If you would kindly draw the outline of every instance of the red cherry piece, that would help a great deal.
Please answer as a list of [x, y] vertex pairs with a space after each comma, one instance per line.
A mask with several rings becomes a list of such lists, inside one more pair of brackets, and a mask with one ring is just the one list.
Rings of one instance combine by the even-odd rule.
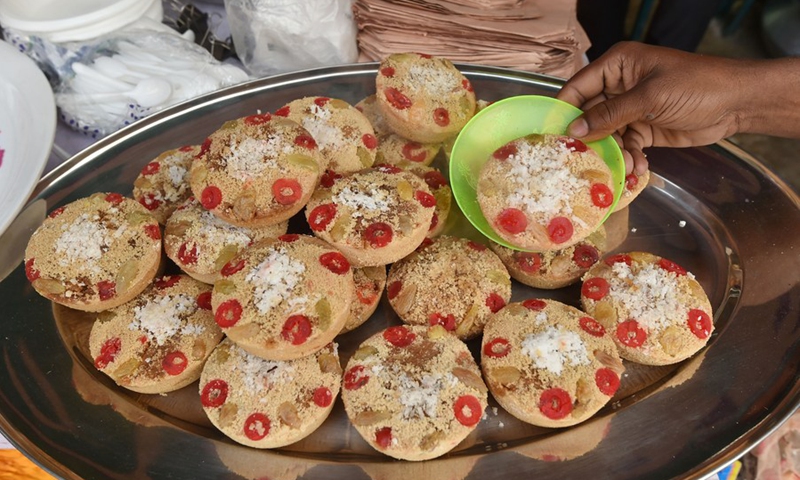
[[425, 181], [431, 189], [436, 190], [448, 184], [443, 174], [436, 170], [431, 171], [427, 172], [423, 175], [424, 182]]
[[288, 117], [290, 113], [290, 108], [288, 105], [282, 107], [275, 111], [274, 115], [284, 117]]
[[500, 310], [505, 306], [505, 300], [501, 296], [496, 293], [492, 293], [485, 299], [485, 305], [489, 308], [492, 313], [496, 313]]
[[182, 278], [178, 275], [173, 275], [171, 276], [164, 276], [154, 282], [154, 284], [157, 288], [162, 289], [168, 288], [173, 286], [177, 284]]
[[344, 255], [339, 252], [328, 252], [321, 255], [319, 258], [320, 263], [326, 268], [335, 274], [342, 275], [346, 273], [350, 270], [350, 264]]
[[463, 425], [469, 427], [475, 426], [481, 419], [483, 414], [483, 410], [479, 401], [477, 398], [471, 395], [462, 395], [455, 400], [454, 407], [454, 413], [457, 420]]
[[527, 299], [522, 302], [522, 306], [532, 311], [540, 311], [544, 309], [547, 305], [545, 301], [540, 299]]
[[201, 204], [205, 209], [210, 210], [214, 209], [221, 203], [222, 199], [222, 192], [218, 187], [214, 186], [208, 186], [202, 191], [200, 200]]
[[277, 236], [278, 240], [289, 243], [293, 242], [299, 239], [300, 236], [297, 234], [283, 234], [278, 237]]
[[369, 284], [363, 285], [355, 291], [359, 301], [363, 304], [370, 305], [378, 299], [379, 293], [378, 286], [375, 282], [370, 282]]
[[701, 339], [705, 339], [709, 337], [712, 327], [712, 321], [709, 315], [705, 311], [698, 309], [691, 309], [688, 313], [687, 321], [690, 329], [695, 336]]
[[29, 258], [25, 263], [25, 273], [28, 280], [32, 282], [40, 277], [40, 273], [34, 266], [35, 258]]
[[147, 236], [153, 240], [161, 240], [161, 232], [159, 226], [156, 224], [149, 224], [144, 226], [144, 230]]
[[385, 449], [391, 446], [392, 442], [392, 431], [391, 427], [383, 427], [376, 430], [375, 435], [375, 442], [380, 448]]
[[433, 244], [434, 242], [431, 238], [427, 237], [422, 240], [422, 241], [418, 247], [417, 247], [416, 251], [420, 251], [429, 246]]
[[191, 249], [188, 248], [187, 243], [183, 243], [179, 248], [177, 256], [180, 261], [185, 265], [190, 265], [196, 263], [198, 259], [198, 255], [196, 243], [192, 245]]
[[450, 123], [449, 112], [444, 108], [439, 107], [435, 109], [433, 113], [433, 118], [435, 123], [442, 127], [447, 127]]
[[50, 218], [54, 218], [61, 214], [65, 210], [66, 206], [62, 206], [52, 211], [48, 216]]
[[244, 427], [244, 433], [250, 440], [255, 441], [261, 440], [269, 434], [271, 424], [269, 418], [264, 414], [256, 412], [252, 414], [245, 420]]
[[615, 254], [604, 259], [604, 263], [612, 267], [615, 263], [624, 263], [630, 266], [632, 262], [632, 258], [626, 254]]
[[99, 297], [102, 301], [110, 299], [116, 296], [116, 283], [112, 281], [99, 281], [97, 285]]
[[146, 345], [148, 341], [148, 337], [145, 335], [141, 335], [138, 339], [139, 342], [144, 345], [145, 343]]
[[473, 92], [474, 90], [471, 84], [468, 79], [463, 79], [462, 82], [462, 88], [470, 92]]
[[631, 191], [635, 189], [638, 184], [638, 177], [633, 173], [629, 174], [625, 177], [625, 188], [629, 191]]
[[199, 308], [203, 310], [208, 310], [208, 311], [212, 310], [211, 298], [212, 298], [212, 291], [206, 291], [199, 294], [196, 299], [196, 303]]
[[582, 329], [586, 332], [593, 336], [598, 337], [602, 337], [605, 333], [605, 328], [598, 322], [594, 319], [590, 317], [581, 317], [579, 320], [579, 324]]
[[508, 340], [502, 337], [498, 337], [486, 343], [483, 348], [483, 354], [491, 358], [501, 358], [507, 356], [511, 349], [511, 346]]
[[341, 175], [336, 173], [331, 170], [326, 170], [322, 176], [320, 181], [320, 185], [326, 188], [332, 187], [337, 179], [341, 178]]
[[179, 375], [187, 368], [188, 360], [184, 353], [178, 351], [168, 353], [162, 361], [162, 367], [167, 374], [173, 376]]
[[212, 142], [210, 138], [206, 138], [202, 144], [200, 150], [196, 156], [195, 155], [195, 159], [197, 159], [205, 155], [209, 150]]
[[229, 388], [228, 383], [221, 379], [213, 379], [204, 386], [201, 392], [201, 402], [204, 407], [215, 408], [223, 405], [227, 398]]
[[423, 207], [428, 208], [432, 208], [436, 206], [436, 198], [432, 194], [419, 190], [415, 191], [415, 198]]
[[517, 154], [518, 150], [516, 145], [512, 143], [513, 144], [507, 144], [497, 149], [493, 154], [493, 158], [500, 160], [505, 160], [514, 155]]
[[295, 145], [309, 149], [316, 149], [317, 145], [316, 141], [310, 135], [304, 134], [300, 134], [295, 138], [294, 143]]
[[616, 392], [620, 384], [620, 380], [617, 374], [609, 368], [601, 368], [596, 371], [595, 376], [596, 385], [602, 393], [608, 396], [613, 396]]
[[154, 162], [149, 163], [143, 167], [141, 171], [141, 175], [146, 176], [152, 175], [160, 171], [160, 166], [159, 162]]
[[585, 244], [579, 244], [574, 249], [572, 257], [573, 262], [579, 267], [584, 269], [588, 269], [598, 261], [600, 256], [599, 251], [591, 245]]
[[378, 145], [378, 141], [376, 137], [372, 134], [367, 133], [362, 136], [362, 141], [365, 147], [371, 150], [376, 148]]
[[573, 406], [572, 401], [569, 395], [564, 389], [557, 388], [551, 388], [542, 392], [539, 403], [539, 410], [547, 417], [554, 420], [562, 419], [566, 417], [571, 413]]
[[312, 328], [310, 320], [305, 315], [291, 315], [284, 323], [281, 333], [281, 337], [293, 345], [300, 345], [306, 342], [311, 335]]
[[439, 218], [437, 213], [435, 211], [432, 216], [430, 225], [428, 231], [433, 231], [437, 226], [439, 222]]
[[395, 109], [402, 110], [410, 108], [412, 105], [412, 101], [406, 96], [397, 89], [392, 87], [386, 87], [383, 92], [386, 99]]
[[330, 100], [330, 98], [326, 97], [316, 97], [313, 101], [316, 105], [320, 107], [324, 107]]
[[257, 114], [245, 117], [244, 122], [247, 125], [259, 125], [267, 123], [271, 120], [271, 116], [268, 112], [263, 114]]
[[662, 257], [658, 262], [658, 266], [667, 271], [674, 273], [678, 276], [686, 275], [686, 270], [676, 263]]
[[157, 198], [155, 194], [151, 193], [148, 193], [137, 199], [140, 204], [150, 211], [156, 210], [160, 206], [162, 202]]
[[423, 53], [416, 53], [421, 57], [427, 59], [431, 59], [432, 57], [432, 55]]
[[392, 66], [388, 66], [380, 69], [380, 74], [387, 77], [393, 77], [395, 74], [395, 70]]
[[113, 362], [122, 347], [120, 337], [115, 337], [105, 341], [101, 346], [100, 354], [98, 356], [95, 360], [94, 364], [96, 368], [101, 369], [105, 368], [109, 363]]
[[560, 244], [565, 242], [572, 238], [573, 232], [574, 231], [572, 223], [567, 217], [556, 217], [551, 220], [547, 226], [548, 237], [556, 244]]
[[378, 164], [373, 166], [379, 171], [389, 174], [394, 174], [398, 173], [402, 171], [402, 169], [394, 165], [384, 164]]
[[402, 281], [392, 281], [387, 287], [387, 295], [389, 300], [394, 299], [399, 293], [402, 288]]
[[582, 141], [575, 139], [570, 138], [563, 141], [564, 145], [570, 150], [577, 152], [586, 152], [589, 148]]
[[519, 268], [524, 272], [530, 274], [535, 274], [540, 270], [542, 263], [542, 258], [541, 254], [534, 252], [515, 252], [514, 257]]
[[186, 153], [184, 152], [189, 152], [193, 150], [195, 146], [191, 145], [185, 145], [181, 147], [180, 146], [179, 151]]
[[324, 204], [314, 208], [309, 215], [308, 219], [310, 227], [313, 231], [324, 231], [336, 215], [337, 211], [335, 204]]
[[603, 298], [608, 292], [610, 287], [607, 281], [601, 277], [594, 277], [586, 280], [583, 284], [581, 290], [581, 294], [589, 299], [597, 301]]
[[319, 387], [314, 390], [312, 398], [313, 402], [318, 406], [323, 408], [329, 406], [333, 400], [333, 396], [331, 391], [326, 387]]
[[613, 193], [609, 187], [606, 184], [596, 183], [591, 185], [590, 190], [590, 194], [594, 205], [600, 208], [608, 208], [613, 202]]
[[616, 333], [617, 339], [623, 344], [629, 347], [639, 347], [644, 343], [647, 337], [646, 331], [640, 326], [636, 320], [630, 319], [617, 325]]
[[484, 251], [488, 248], [484, 245], [476, 242], [470, 240], [470, 241], [467, 242], [468, 247], [476, 251]]
[[230, 299], [219, 305], [215, 313], [215, 322], [222, 328], [228, 328], [233, 326], [241, 319], [242, 311], [242, 307], [238, 300], [234, 299]]
[[380, 248], [389, 244], [393, 237], [393, 232], [391, 227], [389, 224], [382, 222], [377, 222], [368, 226], [364, 233], [364, 236], [368, 243], [374, 248]]
[[456, 320], [453, 314], [442, 315], [442, 314], [437, 312], [429, 315], [428, 319], [430, 326], [439, 325], [443, 327], [448, 331], [453, 331], [456, 327]]
[[298, 181], [294, 179], [280, 178], [274, 182], [271, 189], [274, 197], [277, 202], [282, 205], [290, 205], [298, 201], [302, 196], [302, 188]]
[[362, 365], [356, 365], [348, 370], [344, 375], [343, 380], [344, 388], [348, 390], [355, 390], [360, 388], [368, 383], [370, 377], [365, 371], [365, 367]]
[[403, 157], [410, 161], [415, 162], [423, 162], [426, 157], [426, 153], [423, 147], [420, 143], [410, 141], [404, 144], [402, 148], [402, 153]]
[[517, 234], [526, 230], [528, 221], [525, 215], [521, 210], [514, 208], [506, 208], [497, 217], [496, 222], [499, 227], [509, 234]]
[[386, 329], [382, 334], [385, 340], [394, 346], [402, 348], [408, 346], [415, 340], [416, 336], [412, 331], [403, 326], [394, 326]]
[[242, 270], [245, 266], [245, 259], [232, 259], [224, 265], [220, 272], [223, 277], [227, 277], [232, 275]]
[[105, 196], [105, 200], [110, 203], [114, 205], [118, 205], [122, 202], [124, 197], [121, 194], [117, 193], [110, 193]]

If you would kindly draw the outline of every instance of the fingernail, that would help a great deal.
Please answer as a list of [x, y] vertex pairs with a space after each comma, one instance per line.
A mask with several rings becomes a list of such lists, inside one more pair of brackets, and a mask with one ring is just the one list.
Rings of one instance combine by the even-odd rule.
[[573, 137], [577, 138], [581, 138], [587, 135], [589, 130], [587, 121], [582, 118], [578, 118], [571, 123], [568, 128], [568, 134]]

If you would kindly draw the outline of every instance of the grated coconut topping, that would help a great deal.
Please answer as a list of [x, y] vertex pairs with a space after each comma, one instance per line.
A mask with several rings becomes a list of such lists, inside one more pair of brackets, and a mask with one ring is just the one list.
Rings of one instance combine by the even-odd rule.
[[246, 276], [246, 280], [254, 286], [253, 299], [256, 307], [261, 314], [266, 314], [275, 307], [291, 297], [292, 291], [303, 279], [303, 274], [307, 268], [303, 263], [294, 259], [286, 253], [284, 249], [274, 249], [269, 252], [267, 258], [249, 272]]
[[[688, 313], [688, 308], [681, 298], [676, 274], [668, 271], [654, 264], [646, 264], [635, 275], [627, 264], [623, 262], [616, 262], [612, 268], [613, 275], [609, 280], [610, 287], [609, 295], [617, 301], [629, 312], [627, 318], [620, 318], [621, 322], [631, 317], [651, 333], [659, 332], [667, 327], [672, 323], [671, 318], [684, 318]], [[688, 277], [693, 278], [688, 272]]]
[[577, 333], [561, 329], [551, 325], [546, 328], [544, 332], [526, 335], [521, 344], [523, 353], [531, 358], [535, 367], [546, 370], [557, 376], [561, 375], [565, 365], [568, 364], [573, 366], [586, 365], [590, 363], [586, 346]]
[[167, 295], [148, 300], [144, 305], [133, 308], [134, 320], [128, 325], [128, 329], [132, 331], [140, 330], [146, 332], [148, 336], [160, 346], [170, 339], [180, 334], [195, 334], [204, 330], [202, 326], [194, 325], [183, 325], [183, 318], [195, 312], [197, 308], [195, 299], [185, 294]]

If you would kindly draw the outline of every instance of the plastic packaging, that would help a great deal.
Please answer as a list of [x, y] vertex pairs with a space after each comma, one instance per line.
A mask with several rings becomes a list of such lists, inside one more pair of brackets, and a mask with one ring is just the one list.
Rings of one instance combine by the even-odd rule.
[[358, 56], [356, 41], [357, 30], [351, 8], [352, 0], [224, 0], [227, 17], [237, 54], [247, 70], [254, 76], [265, 76], [289, 71], [355, 62]]

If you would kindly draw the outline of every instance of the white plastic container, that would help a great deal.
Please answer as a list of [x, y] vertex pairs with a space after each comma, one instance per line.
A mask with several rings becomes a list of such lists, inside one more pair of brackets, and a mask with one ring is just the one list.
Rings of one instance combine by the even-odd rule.
[[163, 12], [161, 0], [2, 0], [0, 4], [0, 24], [21, 34], [40, 37], [54, 43], [88, 40], [121, 28], [145, 17], [161, 23]]

